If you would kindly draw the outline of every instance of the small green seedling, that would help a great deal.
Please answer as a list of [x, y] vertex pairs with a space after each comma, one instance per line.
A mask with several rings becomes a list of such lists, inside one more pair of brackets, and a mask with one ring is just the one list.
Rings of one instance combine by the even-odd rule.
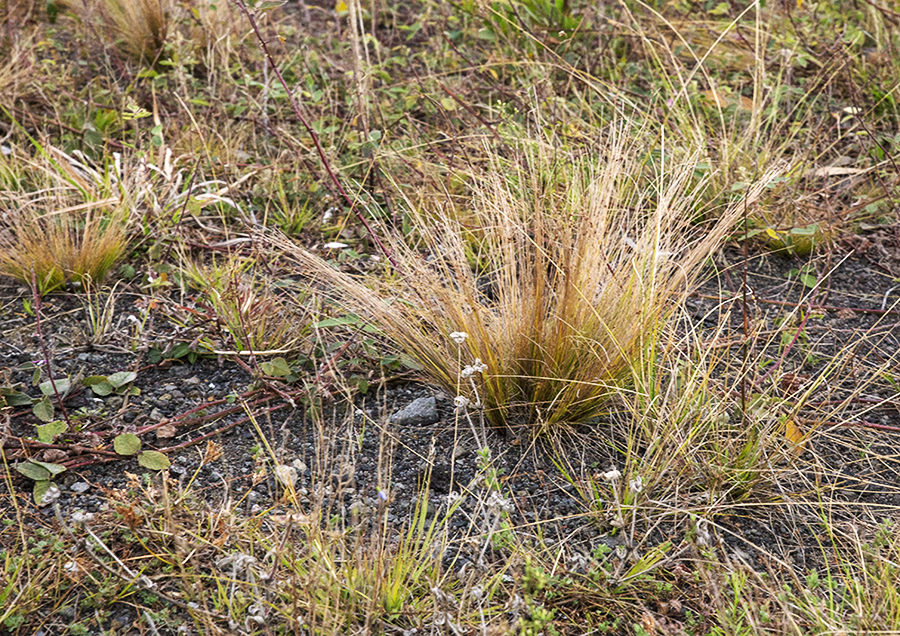
[[788, 279], [796, 277], [803, 283], [805, 287], [812, 289], [819, 283], [815, 269], [811, 263], [807, 263], [800, 268], [792, 268], [787, 275]]
[[82, 385], [91, 389], [95, 395], [103, 397], [114, 393], [118, 395], [124, 395], [126, 394], [135, 396], [140, 395], [140, 389], [130, 385], [136, 379], [137, 373], [128, 371], [130, 372], [118, 372], [107, 376], [97, 375], [89, 376], [82, 381]]
[[150, 470], [165, 470], [169, 468], [170, 462], [168, 458], [165, 454], [158, 451], [149, 450], [145, 451], [140, 451], [141, 445], [140, 437], [131, 433], [124, 433], [117, 436], [113, 442], [113, 447], [116, 453], [123, 456], [128, 456], [137, 455], [138, 462], [141, 466]]
[[34, 460], [28, 461], [16, 464], [15, 468], [21, 474], [35, 482], [33, 490], [33, 498], [36, 505], [42, 505], [49, 502], [44, 502], [44, 497], [52, 487], [57, 487], [51, 480], [57, 475], [65, 471], [66, 467], [62, 465]]

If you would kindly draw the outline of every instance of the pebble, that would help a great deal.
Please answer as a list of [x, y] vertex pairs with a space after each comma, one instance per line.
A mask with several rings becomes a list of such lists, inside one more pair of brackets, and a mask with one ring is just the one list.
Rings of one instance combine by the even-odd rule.
[[432, 424], [438, 421], [439, 417], [436, 407], [436, 401], [434, 397], [426, 397], [416, 399], [404, 408], [396, 412], [391, 416], [390, 421], [399, 426], [423, 426]]
[[90, 485], [85, 482], [79, 481], [74, 483], [70, 486], [70, 490], [76, 493], [81, 494], [85, 493], [90, 489]]

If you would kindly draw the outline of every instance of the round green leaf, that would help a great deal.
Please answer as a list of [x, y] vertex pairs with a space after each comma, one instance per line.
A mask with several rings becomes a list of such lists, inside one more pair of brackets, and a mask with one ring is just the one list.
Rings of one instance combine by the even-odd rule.
[[33, 498], [36, 505], [41, 505], [43, 499], [51, 485], [50, 479], [43, 479], [45, 480], [36, 481], [33, 488]]
[[138, 461], [141, 466], [150, 470], [164, 470], [170, 467], [170, 462], [166, 455], [160, 452], [151, 450], [142, 452], [138, 457]]
[[109, 395], [113, 392], [115, 387], [107, 381], [105, 380], [96, 384], [95, 384], [90, 387], [95, 395], [103, 397]]
[[136, 435], [129, 433], [125, 433], [117, 436], [114, 440], [114, 448], [115, 452], [121, 455], [133, 455], [139, 452], [141, 445], [141, 441]]
[[21, 392], [15, 391], [10, 388], [0, 389], [0, 395], [5, 401], [6, 405], [11, 406], [23, 406], [32, 404], [32, 398], [26, 394]]
[[68, 378], [61, 378], [59, 379], [55, 379], [52, 383], [50, 380], [40, 383], [39, 387], [43, 395], [48, 396], [54, 395], [53, 385], [55, 384], [56, 390], [61, 396], [67, 393], [70, 386], [70, 382]]
[[37, 461], [38, 460], [31, 460], [31, 464], [32, 463], [47, 470], [51, 476], [55, 476], [65, 471], [66, 467], [62, 465], [53, 463]]

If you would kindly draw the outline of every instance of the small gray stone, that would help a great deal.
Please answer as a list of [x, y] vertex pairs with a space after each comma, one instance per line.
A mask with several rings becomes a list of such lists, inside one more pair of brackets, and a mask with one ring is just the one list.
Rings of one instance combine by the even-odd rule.
[[81, 494], [86, 492], [90, 489], [90, 485], [85, 482], [78, 481], [74, 483], [70, 486], [70, 490], [77, 493]]
[[418, 398], [401, 410], [394, 413], [391, 417], [391, 422], [401, 426], [411, 426], [418, 425], [422, 426], [432, 424], [438, 421], [438, 413], [436, 407], [436, 401], [434, 397]]

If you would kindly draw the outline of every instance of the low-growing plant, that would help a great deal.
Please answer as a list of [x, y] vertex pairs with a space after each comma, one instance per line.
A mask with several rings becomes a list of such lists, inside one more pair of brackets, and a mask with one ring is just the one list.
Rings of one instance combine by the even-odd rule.
[[205, 315], [217, 326], [222, 337], [217, 343], [207, 335], [200, 337], [200, 344], [220, 354], [230, 347], [236, 354], [283, 354], [296, 350], [309, 332], [311, 320], [303, 301], [305, 296], [298, 290], [293, 298], [284, 291], [279, 292], [271, 279], [252, 259], [236, 255], [221, 259], [211, 259], [206, 265], [187, 258], [181, 271], [186, 282], [199, 292], [198, 301], [206, 310]]

